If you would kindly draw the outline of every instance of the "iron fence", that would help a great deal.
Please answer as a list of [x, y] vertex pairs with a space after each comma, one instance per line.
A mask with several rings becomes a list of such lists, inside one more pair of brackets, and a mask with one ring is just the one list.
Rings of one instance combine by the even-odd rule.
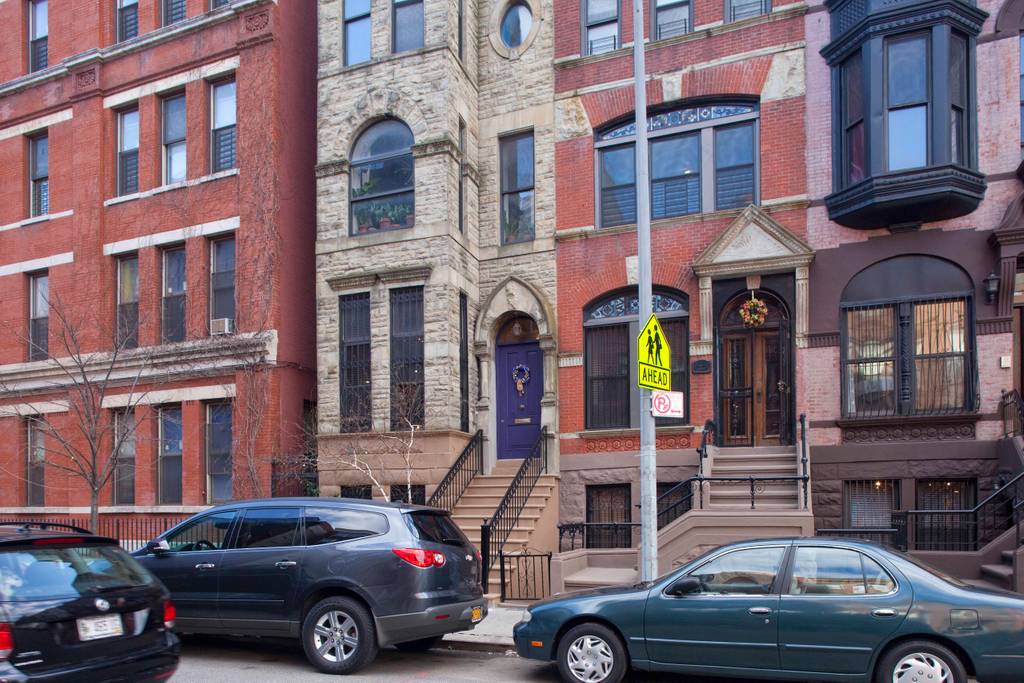
[[115, 539], [129, 552], [143, 548], [148, 542], [189, 517], [189, 515], [172, 515], [156, 517], [128, 515], [122, 516], [113, 516], [101, 515], [97, 527], [92, 530], [90, 519], [86, 517], [57, 517], [49, 518], [33, 517], [23, 519], [11, 518], [0, 520], [0, 523], [7, 525], [29, 524], [38, 525], [60, 525], [77, 527], [102, 536]]
[[640, 527], [640, 523], [624, 522], [592, 523], [583, 522], [558, 524], [559, 540], [559, 551], [563, 552], [579, 549], [603, 549], [630, 548], [634, 546], [633, 537]]
[[499, 551], [499, 560], [501, 589], [500, 594], [502, 602], [513, 601], [533, 601], [543, 599], [551, 595], [551, 565], [552, 553], [525, 552], [506, 554]]
[[470, 440], [437, 487], [428, 501], [428, 505], [451, 511], [456, 505], [474, 477], [483, 472], [483, 430], [478, 430]]

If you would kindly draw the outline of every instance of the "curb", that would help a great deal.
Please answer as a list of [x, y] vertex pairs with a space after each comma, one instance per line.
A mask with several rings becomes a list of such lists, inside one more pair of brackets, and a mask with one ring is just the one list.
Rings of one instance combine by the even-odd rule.
[[465, 651], [480, 652], [495, 654], [515, 654], [515, 647], [509, 638], [507, 643], [496, 640], [463, 640], [449, 639], [445, 638], [435, 649], [445, 649]]

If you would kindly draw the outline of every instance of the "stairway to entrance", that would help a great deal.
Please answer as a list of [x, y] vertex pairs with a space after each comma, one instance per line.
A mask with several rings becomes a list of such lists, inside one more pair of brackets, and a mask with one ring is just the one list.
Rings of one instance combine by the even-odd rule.
[[1016, 589], [1014, 563], [1014, 550], [1003, 550], [1000, 555], [1000, 563], [982, 564], [980, 570], [983, 580], [970, 582], [976, 585], [989, 585], [1003, 589], [1012, 591]]
[[[814, 534], [814, 518], [806, 499], [799, 446], [741, 447], [719, 448], [703, 443], [699, 452], [705, 452], [703, 479], [694, 478], [678, 486], [659, 501], [659, 524], [658, 539], [659, 573], [667, 572], [716, 547], [737, 541], [755, 538], [806, 536]], [[597, 548], [584, 542], [582, 548], [560, 553], [552, 569], [553, 591], [568, 591], [637, 581], [639, 558], [637, 548]]]
[[[799, 465], [796, 446], [780, 447], [747, 447], [714, 449], [708, 460], [708, 477], [799, 477]], [[796, 481], [769, 481], [757, 481], [754, 496], [756, 510], [794, 510], [802, 508], [801, 483]], [[705, 509], [751, 509], [751, 485], [749, 481], [732, 482], [709, 482], [706, 486]]]
[[[488, 475], [476, 475], [464, 492], [452, 512], [452, 518], [475, 546], [481, 548], [481, 525], [494, 515], [522, 463], [523, 459], [503, 459], [498, 461], [492, 473]], [[558, 510], [557, 489], [558, 479], [555, 475], [541, 474], [504, 546], [505, 554], [528, 548], [548, 551], [555, 548], [557, 541], [556, 527]], [[490, 571], [486, 594], [495, 602], [500, 594], [500, 571], [496, 560]], [[510, 572], [515, 569], [507, 562], [505, 571]]]

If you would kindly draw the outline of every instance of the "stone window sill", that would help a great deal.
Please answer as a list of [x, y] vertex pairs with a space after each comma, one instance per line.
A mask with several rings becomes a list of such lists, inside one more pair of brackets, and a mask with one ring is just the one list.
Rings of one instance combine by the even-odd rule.
[[[632, 437], [638, 437], [640, 433], [639, 428], [628, 428], [624, 429], [591, 429], [578, 432], [579, 437], [585, 439], [598, 439]], [[662, 434], [692, 433], [699, 430], [693, 425], [666, 425], [666, 426], [656, 426], [656, 434]]]
[[942, 424], [949, 423], [978, 422], [982, 417], [978, 412], [960, 412], [928, 415], [924, 414], [914, 414], [872, 417], [847, 417], [836, 420], [835, 424], [842, 428], [860, 428], [874, 426], [888, 426], [910, 424]]

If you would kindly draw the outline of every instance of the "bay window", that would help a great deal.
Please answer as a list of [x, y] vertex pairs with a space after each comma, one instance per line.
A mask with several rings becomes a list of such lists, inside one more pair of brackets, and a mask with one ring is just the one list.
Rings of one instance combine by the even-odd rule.
[[984, 195], [985, 178], [978, 170], [975, 118], [975, 40], [986, 14], [971, 3], [955, 0], [948, 6], [936, 0], [896, 0], [904, 15], [899, 22], [891, 21], [893, 2], [842, 0], [829, 4], [832, 20], [832, 41], [821, 51], [833, 70], [833, 192], [825, 200], [831, 219], [853, 228], [876, 228], [954, 218], [974, 211]]

